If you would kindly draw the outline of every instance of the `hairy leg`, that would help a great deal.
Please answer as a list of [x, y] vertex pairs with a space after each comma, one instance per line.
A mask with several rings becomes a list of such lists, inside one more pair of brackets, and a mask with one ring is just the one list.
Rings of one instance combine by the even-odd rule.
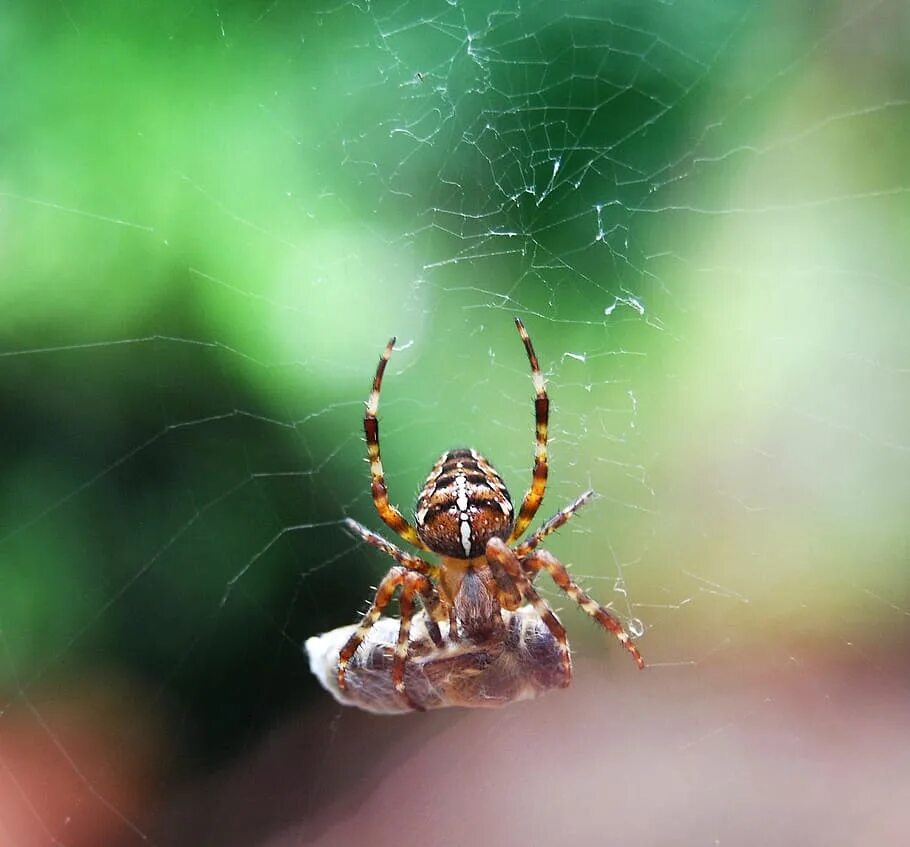
[[516, 555], [521, 559], [525, 557], [536, 548], [542, 540], [560, 528], [573, 517], [576, 512], [594, 496], [594, 491], [589, 489], [570, 504], [548, 520], [535, 532], [522, 543], [515, 548]]
[[535, 571], [545, 568], [556, 584], [589, 615], [603, 627], [615, 635], [625, 649], [629, 651], [639, 668], [644, 669], [645, 663], [633, 641], [614, 614], [591, 598], [578, 584], [573, 581], [566, 567], [547, 551], [537, 551], [520, 562], [525, 570]]
[[415, 528], [408, 522], [397, 508], [390, 504], [381, 459], [378, 413], [381, 385], [385, 368], [393, 350], [395, 338], [392, 338], [385, 347], [379, 361], [372, 385], [372, 389], [367, 401], [365, 415], [363, 423], [371, 472], [371, 492], [377, 512], [385, 523], [406, 541], [421, 549], [428, 549], [419, 536]]
[[525, 347], [532, 370], [532, 378], [535, 390], [535, 422], [536, 444], [531, 486], [525, 494], [512, 531], [507, 543], [512, 543], [523, 534], [533, 519], [541, 503], [545, 493], [548, 474], [548, 451], [547, 444], [548, 434], [549, 402], [544, 379], [540, 370], [539, 363], [530, 338], [521, 320], [516, 318], [515, 323]]
[[[486, 558], [493, 569], [499, 568], [508, 575], [524, 600], [532, 606], [559, 644], [563, 670], [567, 681], [571, 678], [571, 658], [566, 630], [549, 605], [537, 592], [518, 558], [505, 542], [498, 538], [492, 538], [486, 548]], [[508, 608], [501, 599], [501, 604]]]

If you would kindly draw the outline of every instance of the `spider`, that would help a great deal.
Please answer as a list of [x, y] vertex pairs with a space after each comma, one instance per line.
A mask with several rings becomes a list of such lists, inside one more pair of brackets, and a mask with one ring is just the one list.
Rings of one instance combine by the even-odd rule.
[[503, 479], [483, 455], [472, 449], [458, 448], [444, 452], [431, 470], [418, 497], [412, 525], [389, 500], [380, 453], [378, 411], [382, 378], [397, 339], [389, 340], [377, 365], [363, 423], [372, 478], [371, 495], [380, 518], [406, 542], [439, 558], [439, 565], [404, 550], [350, 518], [344, 520], [348, 528], [365, 542], [383, 551], [396, 562], [380, 583], [371, 606], [339, 652], [336, 669], [338, 689], [345, 692], [347, 667], [395, 594], [399, 592], [400, 617], [391, 666], [393, 690], [408, 709], [422, 710], [424, 706], [409, 695], [404, 674], [412, 654], [411, 625], [417, 598], [426, 612], [421, 621], [440, 658], [462, 644], [488, 645], [506, 641], [508, 623], [516, 618], [511, 614], [527, 603], [533, 610], [533, 618], [550, 632], [558, 653], [563, 687], [571, 681], [571, 658], [566, 629], [533, 585], [538, 572], [546, 570], [558, 586], [603, 628], [615, 635], [641, 669], [646, 666], [636, 646], [614, 614], [591, 598], [570, 576], [564, 564], [537, 545], [569, 520], [594, 494], [590, 489], [543, 524], [523, 542], [517, 543], [532, 521], [544, 497], [548, 474], [547, 442], [549, 403], [545, 382], [530, 338], [520, 318], [514, 320], [529, 360], [535, 392], [536, 448], [531, 483], [516, 513]]

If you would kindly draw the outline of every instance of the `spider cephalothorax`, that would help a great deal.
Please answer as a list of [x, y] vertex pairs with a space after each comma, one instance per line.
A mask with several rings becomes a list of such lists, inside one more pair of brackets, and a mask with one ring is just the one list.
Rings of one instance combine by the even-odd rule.
[[[384, 551], [397, 562], [380, 584], [369, 611], [338, 653], [337, 684], [343, 692], [348, 667], [367, 635], [398, 590], [401, 614], [391, 668], [393, 687], [406, 706], [415, 709], [477, 699], [477, 676], [484, 674], [482, 657], [500, 652], [505, 656], [502, 666], [516, 673], [532, 674], [534, 662], [515, 671], [523, 638], [507, 640], [509, 629], [541, 626], [550, 634], [559, 663], [558, 684], [567, 685], [571, 678], [571, 659], [565, 629], [532, 584], [539, 570], [546, 570], [560, 588], [588, 614], [617, 637], [641, 668], [645, 665], [633, 642], [613, 613], [595, 601], [573, 581], [564, 565], [546, 551], [537, 549], [540, 541], [562, 526], [594, 494], [589, 490], [545, 523], [525, 541], [513, 547], [533, 519], [545, 494], [548, 472], [547, 436], [549, 401], [535, 351], [521, 320], [515, 321], [529, 359], [535, 391], [536, 448], [531, 483], [516, 514], [504, 480], [478, 451], [461, 448], [445, 452], [433, 467], [417, 500], [414, 528], [389, 501], [380, 454], [378, 409], [382, 378], [396, 339], [386, 345], [376, 370], [364, 420], [375, 507], [384, 522], [410, 544], [441, 557], [438, 565], [406, 552], [349, 518], [345, 524], [366, 542]], [[411, 651], [410, 629], [416, 596], [425, 610], [421, 622], [428, 640], [420, 643], [420, 658], [426, 668], [440, 668], [453, 659], [453, 645], [467, 642], [470, 672], [460, 674], [453, 690], [431, 702], [427, 694], [415, 701], [405, 688], [405, 671]], [[532, 609], [521, 617], [515, 614], [526, 602]], [[499, 686], [503, 678], [498, 670], [489, 680]]]

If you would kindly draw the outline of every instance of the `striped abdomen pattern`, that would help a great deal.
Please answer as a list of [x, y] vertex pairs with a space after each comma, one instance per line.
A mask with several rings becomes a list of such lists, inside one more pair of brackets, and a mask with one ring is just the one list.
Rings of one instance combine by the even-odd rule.
[[493, 537], [508, 538], [514, 523], [514, 510], [509, 493], [501, 477], [482, 455], [471, 449], [456, 449], [444, 453], [433, 467], [418, 498], [415, 513], [417, 530], [422, 540], [434, 553], [455, 558], [468, 559], [483, 555], [488, 541]]

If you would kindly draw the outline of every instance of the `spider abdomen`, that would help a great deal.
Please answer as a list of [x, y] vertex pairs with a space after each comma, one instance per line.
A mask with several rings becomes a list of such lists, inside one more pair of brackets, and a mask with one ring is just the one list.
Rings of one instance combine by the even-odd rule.
[[415, 513], [417, 531], [424, 543], [435, 553], [455, 558], [468, 559], [483, 555], [487, 542], [494, 537], [506, 539], [511, 532], [514, 521], [514, 510], [509, 493], [501, 477], [485, 458], [474, 450], [461, 448], [445, 452], [433, 467], [418, 498]]

